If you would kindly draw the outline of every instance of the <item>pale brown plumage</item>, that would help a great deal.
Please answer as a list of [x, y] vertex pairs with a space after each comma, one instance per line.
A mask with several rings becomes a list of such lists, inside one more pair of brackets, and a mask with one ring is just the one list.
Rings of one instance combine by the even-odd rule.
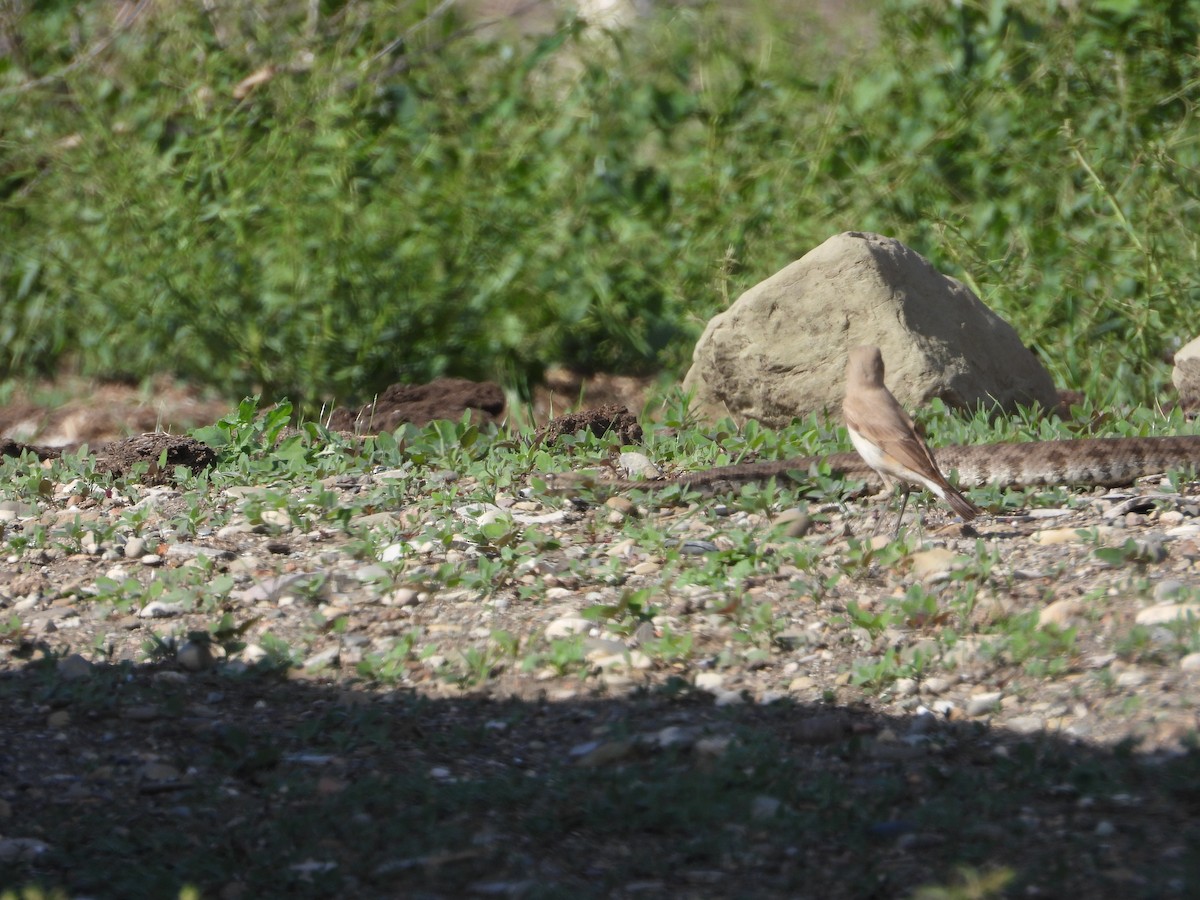
[[923, 486], [945, 501], [964, 519], [972, 520], [980, 511], [945, 479], [907, 412], [901, 407], [884, 383], [884, 366], [880, 349], [874, 346], [859, 346], [850, 351], [847, 369], [847, 383], [843, 411], [846, 425], [853, 444], [864, 461], [879, 474], [887, 487], [898, 481], [904, 493], [900, 516], [906, 506], [910, 483]]

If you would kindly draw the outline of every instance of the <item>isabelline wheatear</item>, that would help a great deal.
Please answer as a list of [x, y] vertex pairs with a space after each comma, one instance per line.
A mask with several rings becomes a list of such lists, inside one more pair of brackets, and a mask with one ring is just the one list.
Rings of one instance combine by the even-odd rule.
[[945, 479], [911, 419], [884, 384], [884, 364], [879, 347], [866, 345], [853, 348], [849, 354], [846, 390], [843, 409], [846, 426], [853, 445], [864, 461], [880, 475], [886, 488], [898, 482], [904, 493], [896, 528], [898, 533], [912, 484], [923, 486], [946, 502], [967, 521], [975, 518], [980, 511]]

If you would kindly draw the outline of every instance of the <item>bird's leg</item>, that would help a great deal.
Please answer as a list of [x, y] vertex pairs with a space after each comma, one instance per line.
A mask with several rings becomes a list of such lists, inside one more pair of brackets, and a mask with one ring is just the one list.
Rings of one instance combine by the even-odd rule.
[[898, 538], [904, 514], [911, 490], [910, 486], [906, 483], [900, 482], [900, 488], [902, 495], [902, 500], [895, 527], [892, 538], [894, 541]]

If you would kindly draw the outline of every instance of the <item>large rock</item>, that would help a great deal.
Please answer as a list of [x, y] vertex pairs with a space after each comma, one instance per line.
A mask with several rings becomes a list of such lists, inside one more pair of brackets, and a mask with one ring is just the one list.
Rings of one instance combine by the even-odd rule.
[[1174, 355], [1172, 379], [1179, 396], [1180, 403], [1189, 416], [1200, 412], [1200, 337], [1197, 337], [1179, 349]]
[[752, 418], [776, 428], [811, 412], [835, 412], [841, 404], [848, 348], [861, 344], [879, 345], [885, 358], [887, 384], [904, 407], [915, 408], [938, 396], [951, 407], [967, 410], [998, 405], [1006, 412], [1035, 401], [1049, 410], [1058, 401], [1052, 378], [1020, 340], [1014, 329], [985, 306], [965, 285], [936, 271], [926, 259], [897, 241], [876, 234], [849, 232], [834, 237], [742, 295], [729, 309], [711, 320], [697, 346], [683, 387], [695, 390], [693, 410], [703, 418]]

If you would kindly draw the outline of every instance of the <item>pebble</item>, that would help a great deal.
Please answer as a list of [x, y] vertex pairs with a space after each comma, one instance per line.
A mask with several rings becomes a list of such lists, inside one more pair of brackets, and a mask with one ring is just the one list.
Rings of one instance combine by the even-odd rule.
[[1032, 715], [1025, 715], [1006, 720], [1001, 724], [1010, 730], [1018, 734], [1027, 735], [1041, 732], [1044, 728], [1044, 720], [1040, 717]]
[[1002, 692], [986, 692], [972, 695], [966, 703], [965, 711], [968, 717], [977, 717], [989, 714], [997, 710], [1002, 698]]
[[260, 516], [262, 522], [266, 525], [282, 529], [291, 527], [292, 523], [291, 515], [289, 511], [285, 510], [267, 509], [269, 510], [262, 510]]
[[21, 501], [11, 500], [0, 501], [0, 522], [16, 521], [16, 519], [32, 517], [37, 515], [36, 508], [32, 505]]
[[1181, 658], [1179, 662], [1180, 669], [1184, 671], [1200, 671], [1200, 653], [1190, 653]]
[[698, 755], [703, 756], [716, 757], [723, 756], [728, 750], [732, 743], [732, 737], [728, 736], [709, 736], [696, 741], [694, 745], [694, 752]]
[[194, 641], [186, 641], [178, 650], [176, 654], [176, 661], [183, 669], [193, 672], [199, 672], [210, 668], [216, 663], [212, 650], [206, 642]]
[[673, 748], [686, 748], [692, 746], [696, 740], [694, 729], [686, 728], [679, 726], [667, 726], [653, 736], [654, 742], [662, 749]]
[[219, 548], [205, 546], [189, 542], [169, 543], [164, 554], [169, 558], [178, 559], [196, 559], [204, 557], [210, 560], [228, 560], [233, 558], [234, 554], [230, 551]]
[[1031, 536], [1034, 542], [1041, 545], [1055, 545], [1067, 543], [1083, 543], [1090, 542], [1094, 533], [1102, 540], [1118, 533], [1118, 529], [1108, 526], [1097, 526], [1099, 527], [1082, 529], [1076, 528], [1050, 529], [1036, 532]]
[[755, 820], [760, 821], [775, 818], [783, 805], [781, 800], [775, 797], [764, 795], [759, 795], [754, 798], [751, 807], [751, 818]]
[[570, 755], [575, 758], [575, 765], [584, 768], [597, 767], [622, 760], [629, 756], [635, 745], [635, 740], [619, 740], [617, 741], [591, 742], [571, 749]]
[[620, 521], [626, 518], [636, 518], [638, 514], [637, 506], [632, 501], [625, 497], [621, 496], [614, 496], [608, 498], [605, 502], [606, 507], [618, 516], [617, 522], [612, 524], [620, 524]]
[[0, 862], [9, 863], [29, 863], [48, 851], [51, 845], [38, 839], [19, 837], [0, 838]]
[[811, 516], [806, 512], [798, 508], [790, 508], [782, 512], [773, 520], [772, 525], [774, 529], [782, 529], [782, 533], [788, 538], [802, 538], [811, 532], [814, 526]]
[[383, 596], [381, 603], [384, 605], [392, 605], [402, 607], [414, 606], [418, 604], [420, 595], [418, 591], [411, 588], [399, 588]]
[[136, 560], [141, 559], [146, 553], [147, 543], [145, 539], [141, 537], [135, 536], [129, 538], [126, 542], [123, 549], [123, 554], [127, 559]]
[[1181, 581], [1174, 579], [1164, 579], [1156, 584], [1153, 591], [1153, 598], [1156, 602], [1163, 603], [1167, 601], [1172, 601], [1188, 590], [1187, 586]]
[[552, 621], [545, 629], [545, 638], [550, 639], [567, 637], [579, 634], [587, 634], [592, 627], [592, 622], [579, 616], [565, 616]]
[[722, 687], [724, 682], [724, 675], [714, 672], [699, 672], [695, 678], [695, 685], [697, 689], [714, 692]]
[[1200, 620], [1200, 603], [1169, 603], [1152, 606], [1141, 610], [1135, 615], [1135, 622], [1140, 625], [1153, 625], [1185, 620], [1189, 618]]
[[935, 676], [924, 680], [921, 685], [921, 689], [927, 694], [938, 695], [944, 693], [956, 684], [956, 680], [949, 677]]
[[65, 710], [56, 710], [47, 717], [47, 727], [54, 730], [61, 730], [71, 723], [71, 717], [69, 712]]
[[252, 666], [267, 658], [269, 654], [264, 648], [256, 644], [248, 644], [241, 652], [240, 656], [243, 662]]
[[155, 600], [148, 603], [136, 614], [140, 618], [166, 618], [176, 616], [187, 611], [184, 604], [180, 602], [167, 602]]
[[337, 666], [341, 650], [339, 646], [334, 646], [309, 656], [303, 663], [303, 668], [307, 670], [316, 670], [326, 667]]
[[57, 662], [57, 670], [60, 677], [65, 680], [72, 681], [90, 678], [94, 672], [94, 664], [87, 660], [76, 652], [65, 657]]
[[181, 774], [178, 769], [171, 765], [160, 762], [148, 762], [138, 769], [136, 775], [139, 780], [160, 783], [179, 781]]
[[930, 550], [917, 552], [911, 555], [910, 559], [912, 575], [923, 581], [943, 580], [948, 577], [951, 571], [964, 565], [966, 560], [958, 554], [944, 548], [935, 548]]
[[628, 451], [618, 454], [618, 465], [631, 479], [644, 478], [655, 479], [661, 477], [661, 471], [645, 454], [634, 451]]
[[1057, 600], [1040, 610], [1038, 616], [1038, 627], [1043, 628], [1052, 625], [1062, 628], [1067, 627], [1071, 621], [1083, 615], [1085, 608], [1082, 602], [1073, 598]]
[[1123, 688], [1133, 688], [1143, 685], [1147, 680], [1147, 676], [1145, 672], [1137, 669], [1129, 669], [1118, 674], [1116, 681], [1117, 686]]

